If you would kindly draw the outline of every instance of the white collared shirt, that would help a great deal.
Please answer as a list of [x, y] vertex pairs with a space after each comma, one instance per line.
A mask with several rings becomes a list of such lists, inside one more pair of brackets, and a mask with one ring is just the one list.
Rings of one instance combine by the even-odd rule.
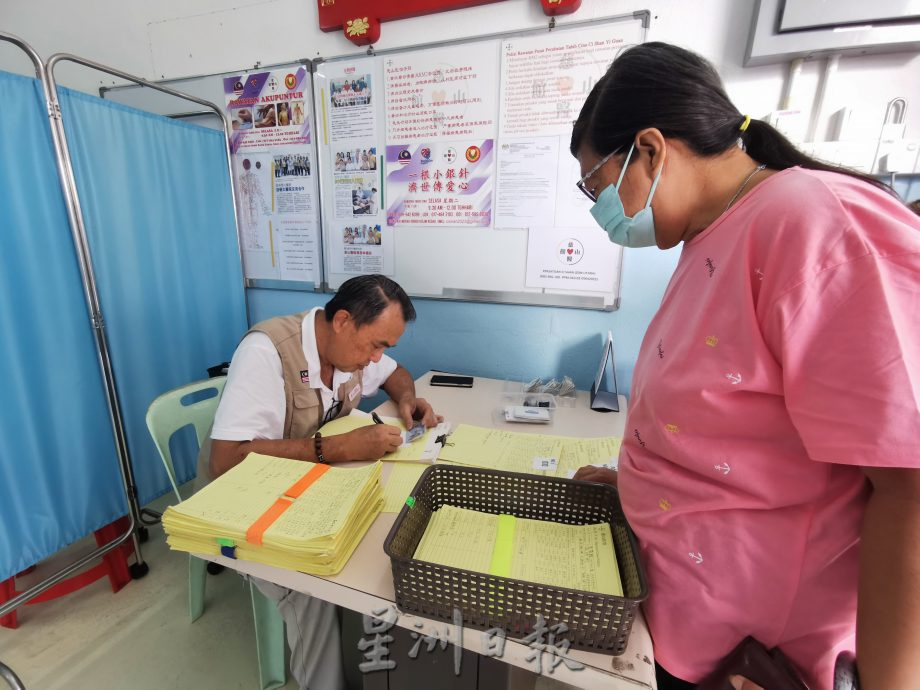
[[[225, 388], [216, 414], [211, 439], [234, 441], [282, 438], [286, 410], [281, 360], [276, 348], [265, 333], [256, 332], [246, 335], [233, 355]], [[334, 403], [333, 391], [337, 391], [341, 384], [350, 380], [353, 374], [334, 369], [332, 390], [321, 382], [320, 363], [315, 336], [315, 318], [322, 307], [316, 307], [305, 316], [302, 329], [302, 345], [308, 367], [310, 387], [319, 389], [325, 413]], [[362, 394], [365, 398], [376, 395], [380, 387], [397, 368], [396, 361], [384, 354], [379, 362], [372, 362], [363, 370]]]

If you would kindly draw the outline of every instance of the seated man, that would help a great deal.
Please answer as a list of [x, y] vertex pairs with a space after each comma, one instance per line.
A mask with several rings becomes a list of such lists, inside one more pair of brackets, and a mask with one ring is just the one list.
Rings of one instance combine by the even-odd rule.
[[[396, 404], [401, 418], [408, 428], [417, 419], [430, 428], [440, 421], [424, 398], [416, 398], [413, 380], [409, 372], [383, 353], [395, 345], [416, 313], [407, 295], [397, 283], [382, 275], [362, 275], [346, 280], [325, 307], [296, 315], [277, 317], [258, 324], [247, 333], [234, 354], [212, 430], [208, 467], [202, 467], [207, 454], [203, 448], [199, 476], [218, 477], [253, 452], [315, 462], [334, 463], [361, 460], [375, 460], [400, 447], [400, 430], [392, 425], [374, 424], [343, 434], [325, 437], [320, 430], [324, 423], [350, 412], [363, 396], [375, 395], [381, 386]], [[293, 675], [303, 690], [339, 690], [345, 688], [337, 614], [333, 604], [253, 578], [264, 594], [275, 600], [285, 620]]]

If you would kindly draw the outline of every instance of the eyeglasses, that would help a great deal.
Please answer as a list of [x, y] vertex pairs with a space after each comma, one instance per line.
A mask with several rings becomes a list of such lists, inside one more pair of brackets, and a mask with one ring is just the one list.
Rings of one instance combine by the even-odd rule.
[[339, 400], [338, 401], [333, 397], [332, 405], [326, 412], [320, 426], [324, 425], [337, 417], [343, 406], [343, 401]]
[[597, 202], [597, 197], [594, 192], [590, 190], [585, 186], [585, 182], [605, 164], [610, 159], [621, 151], [623, 147], [619, 147], [612, 152], [602, 158], [592, 169], [576, 182], [576, 187], [588, 198], [593, 202]]

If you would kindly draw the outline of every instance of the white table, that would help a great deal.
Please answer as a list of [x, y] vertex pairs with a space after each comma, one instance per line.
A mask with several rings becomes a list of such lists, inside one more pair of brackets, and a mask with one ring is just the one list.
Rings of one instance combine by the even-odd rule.
[[[201, 556], [231, 568], [317, 597], [369, 616], [373, 610], [393, 606], [395, 598], [390, 561], [383, 550], [383, 543], [396, 518], [396, 513], [381, 513], [372, 525], [343, 570], [334, 577], [321, 577], [218, 556]], [[501, 414], [505, 383], [499, 380], [476, 377], [472, 389], [429, 386], [430, 372], [416, 380], [417, 395], [430, 401], [435, 410], [454, 426], [462, 423], [524, 432], [585, 437], [624, 436], [626, 400], [620, 395], [620, 413], [603, 413], [590, 410], [587, 392], [579, 391], [574, 407], [561, 406], [556, 408], [553, 420], [549, 425], [526, 424], [505, 422]], [[626, 652], [619, 657], [571, 649], [569, 656], [585, 665], [583, 670], [571, 672], [563, 662], [555, 667], [552, 677], [586, 689], [607, 690], [645, 688], [655, 688], [652, 643], [641, 611], [634, 621]], [[535, 662], [526, 660], [534, 649], [508, 638], [500, 661], [533, 671]], [[481, 635], [477, 629], [465, 629], [462, 646], [472, 652], [481, 653]], [[428, 620], [400, 612], [396, 625], [412, 631], [418, 630], [413, 624]], [[391, 401], [376, 408], [381, 415], [396, 416], [396, 409]], [[385, 482], [392, 464], [385, 462], [383, 478]]]

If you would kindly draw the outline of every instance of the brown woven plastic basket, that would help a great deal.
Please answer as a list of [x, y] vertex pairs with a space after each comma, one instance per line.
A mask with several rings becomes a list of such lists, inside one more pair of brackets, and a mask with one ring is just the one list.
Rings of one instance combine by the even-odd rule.
[[[540, 613], [549, 627], [561, 622], [569, 627], [564, 636], [573, 648], [617, 655], [624, 653], [638, 606], [647, 596], [648, 585], [639, 561], [636, 540], [624, 517], [616, 489], [608, 485], [453, 465], [439, 464], [426, 469], [413, 490], [413, 506], [404, 505], [385, 541], [384, 550], [391, 560], [397, 608], [404, 612], [450, 621], [456, 608], [462, 613], [464, 625], [484, 630], [502, 628], [509, 637], [523, 638], [533, 631]], [[609, 523], [625, 596], [620, 597], [528, 582], [414, 560], [413, 556], [434, 511], [444, 505], [518, 517], [571, 524]]]

